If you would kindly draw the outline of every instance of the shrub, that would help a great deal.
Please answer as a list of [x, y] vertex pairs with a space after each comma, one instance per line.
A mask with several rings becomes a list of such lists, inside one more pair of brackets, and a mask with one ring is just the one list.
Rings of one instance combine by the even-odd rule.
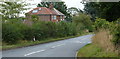
[[2, 23], [2, 37], [3, 41], [8, 43], [9, 44], [13, 44], [18, 42], [18, 40], [23, 39], [23, 35], [20, 33], [20, 29], [17, 25], [19, 24], [6, 23]]
[[117, 28], [114, 29], [114, 31], [112, 31], [113, 37], [114, 35], [114, 40], [113, 41], [115, 45], [120, 45], [120, 25], [117, 25]]
[[104, 19], [102, 19], [98, 18], [98, 20], [97, 18], [94, 24], [96, 29], [105, 28], [103, 29], [108, 29], [110, 24], [109, 23], [109, 22]]
[[36, 39], [40, 39], [38, 40], [43, 39], [49, 37], [62, 37], [69, 36], [76, 35], [77, 31], [75, 30], [77, 29], [75, 25], [76, 24], [71, 23], [59, 22], [60, 23], [48, 22], [37, 22], [39, 23], [35, 23], [33, 26], [35, 32], [34, 32]]
[[22, 39], [25, 40], [30, 40], [28, 41], [33, 40], [34, 36], [34, 31], [32, 27], [28, 26], [27, 26], [23, 24], [23, 25], [18, 28], [22, 28], [21, 29], [20, 31], [24, 38]]
[[[101, 19], [100, 18], [96, 20], [94, 26], [98, 31], [94, 37], [94, 38], [97, 38], [93, 40], [93, 42], [97, 41], [97, 44], [102, 45], [104, 48], [109, 49], [107, 47], [111, 48], [112, 50], [113, 48], [109, 47], [113, 45], [113, 47], [115, 47], [117, 51], [118, 50], [120, 55], [120, 47], [119, 46], [120, 46], [120, 25], [119, 22], [120, 22], [120, 20], [119, 19], [116, 22], [109, 22], [104, 19]], [[101, 32], [101, 28], [105, 30], [103, 32]], [[104, 34], [105, 32], [108, 33], [106, 35]], [[101, 44], [100, 42], [102, 42], [103, 44]], [[106, 42], [106, 43], [103, 43], [103, 42]], [[106, 44], [109, 43], [109, 44]], [[104, 38], [104, 37], [106, 37]], [[101, 41], [101, 40], [103, 40]], [[106, 41], [105, 41], [106, 40]], [[103, 42], [102, 41], [103, 41]], [[100, 44], [99, 43], [100, 43]], [[111, 44], [112, 43], [112, 44]], [[108, 46], [107, 46], [108, 45]], [[106, 46], [106, 47], [105, 47]]]
[[49, 33], [48, 35], [47, 33], [49, 29], [47, 28], [45, 23], [43, 22], [38, 22], [34, 24], [33, 25], [34, 35], [36, 39], [36, 40], [40, 40], [48, 37]]
[[15, 20], [11, 21], [13, 20], [6, 22], [5, 22], [1, 25], [3, 25], [2, 31], [3, 35], [2, 38], [3, 36], [3, 41], [10, 44], [14, 44], [18, 42], [20, 40], [25, 40], [25, 41], [27, 40], [32, 41], [34, 37], [36, 40], [43, 40], [47, 38], [56, 38], [60, 37], [73, 36], [79, 34], [81, 34], [83, 30], [83, 26], [79, 25], [76, 25], [76, 23], [66, 22], [51, 22], [39, 21], [35, 22], [30, 26], [26, 25], [21, 22], [16, 20], [16, 22], [13, 21]]
[[75, 16], [72, 18], [74, 23], [75, 23], [80, 26], [81, 25], [83, 26], [79, 27], [83, 29], [88, 29], [89, 31], [93, 31], [93, 27], [92, 26], [93, 22], [91, 21], [91, 17], [89, 15], [80, 13], [78, 16]]

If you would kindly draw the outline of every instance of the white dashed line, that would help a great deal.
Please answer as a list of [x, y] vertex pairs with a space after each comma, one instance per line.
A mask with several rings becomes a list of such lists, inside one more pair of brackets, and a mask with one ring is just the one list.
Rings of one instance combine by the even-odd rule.
[[90, 42], [89, 42], [87, 43], [92, 43]]
[[61, 44], [59, 45], [53, 46], [50, 48], [55, 48], [66, 44]]
[[77, 41], [75, 42], [77, 43], [81, 43], [83, 42]]
[[23, 55], [26, 56], [37, 53], [45, 51], [46, 50], [41, 50], [33, 52]]
[[88, 38], [82, 38], [81, 40], [90, 39]]
[[[33, 52], [23, 55], [26, 56], [31, 55], [37, 53], [42, 52], [47, 50], [40, 50], [38, 51]], [[59, 45], [53, 46], [50, 48], [55, 48], [66, 44], [61, 44]]]

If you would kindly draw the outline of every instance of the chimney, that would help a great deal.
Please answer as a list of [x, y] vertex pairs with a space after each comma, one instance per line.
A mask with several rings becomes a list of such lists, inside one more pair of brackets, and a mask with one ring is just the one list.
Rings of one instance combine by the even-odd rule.
[[54, 7], [52, 3], [49, 5], [49, 9], [53, 9]]

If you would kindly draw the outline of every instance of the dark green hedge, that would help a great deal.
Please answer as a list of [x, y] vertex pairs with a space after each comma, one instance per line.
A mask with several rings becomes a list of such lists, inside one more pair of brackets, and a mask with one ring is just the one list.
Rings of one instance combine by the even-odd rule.
[[3, 22], [2, 25], [2, 36], [3, 42], [5, 42], [9, 44], [14, 44], [18, 42], [20, 40], [31, 40], [29, 41], [33, 40], [34, 37], [36, 40], [43, 40], [47, 38], [55, 38], [60, 37], [73, 36], [81, 33], [83, 31], [77, 28], [80, 28], [80, 26], [76, 26], [76, 25], [75, 23], [67, 22], [44, 22], [40, 21], [35, 23], [31, 26], [28, 26], [22, 23], [23, 22], [19, 22], [15, 21], [17, 22]]

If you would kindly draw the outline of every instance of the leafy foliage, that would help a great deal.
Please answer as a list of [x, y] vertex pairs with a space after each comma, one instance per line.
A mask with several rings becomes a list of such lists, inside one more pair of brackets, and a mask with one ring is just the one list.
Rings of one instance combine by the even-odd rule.
[[108, 29], [109, 25], [109, 22], [104, 19], [102, 19], [98, 18], [98, 20], [97, 18], [94, 24], [96, 29], [98, 30], [99, 28], [103, 28]]
[[2, 34], [3, 42], [7, 42], [9, 44], [14, 44], [18, 42], [18, 40], [23, 39], [23, 35], [20, 33], [20, 29], [19, 26], [18, 28], [19, 24], [5, 23], [3, 23], [2, 26], [2, 31], [3, 29]]
[[2, 2], [4, 3], [0, 4], [1, 8], [0, 12], [1, 12], [2, 17], [7, 19], [8, 18], [14, 18], [19, 17], [17, 16], [22, 13], [24, 12], [22, 11], [27, 9], [23, 7], [27, 5], [23, 3], [13, 2]]
[[94, 30], [92, 28], [92, 24], [91, 17], [89, 15], [80, 13], [78, 16], [74, 16], [72, 19], [74, 20], [72, 21], [83, 28], [81, 29], [87, 29], [91, 31]]
[[84, 7], [85, 12], [91, 15], [92, 15], [92, 16], [95, 20], [96, 17], [100, 18], [105, 19], [108, 21], [113, 21], [117, 20], [120, 16], [119, 17], [120, 13], [119, 11], [120, 9], [120, 2], [88, 2], [90, 3], [85, 3], [85, 9]]
[[[110, 39], [113, 39], [111, 40], [112, 44], [114, 44], [115, 47], [119, 50], [120, 42], [120, 26], [119, 21], [120, 23], [119, 19], [115, 22], [109, 22], [104, 19], [100, 19], [100, 18], [96, 20], [94, 24], [94, 28], [95, 26], [96, 30], [100, 31], [98, 30], [101, 29], [101, 28], [107, 30], [105, 31], [110, 31], [110, 34], [114, 37]], [[100, 41], [99, 39], [98, 41]], [[120, 52], [119, 51], [119, 53], [120, 53]]]
[[70, 13], [71, 16], [74, 16], [80, 13], [84, 13], [83, 12], [82, 10], [75, 7], [71, 7], [70, 9], [69, 7], [67, 11]]
[[36, 41], [37, 40], [40, 40], [38, 41], [43, 40], [49, 38], [58, 38], [62, 37], [73, 36], [79, 34], [81, 34], [82, 30], [77, 28], [79, 27], [80, 29], [80, 26], [76, 26], [76, 25], [75, 23], [59, 22], [60, 23], [50, 22], [38, 21], [34, 23], [32, 24], [34, 25], [28, 26], [26, 25], [21, 22], [16, 20], [16, 22], [12, 22], [15, 20], [12, 21], [12, 20], [8, 22], [4, 22], [2, 23], [3, 29], [2, 27], [3, 32], [2, 30], [3, 36], [2, 34], [3, 40], [3, 42], [5, 42], [9, 44], [14, 44], [18, 42], [20, 40], [24, 40], [33, 41], [34, 37]]
[[[112, 33], [114, 37], [115, 37], [113, 41], [116, 46], [118, 47], [119, 46], [120, 46], [120, 24], [119, 23], [120, 22], [120, 18], [117, 20], [117, 24], [115, 24], [115, 28], [113, 29]], [[119, 45], [117, 46], [117, 45]]]

